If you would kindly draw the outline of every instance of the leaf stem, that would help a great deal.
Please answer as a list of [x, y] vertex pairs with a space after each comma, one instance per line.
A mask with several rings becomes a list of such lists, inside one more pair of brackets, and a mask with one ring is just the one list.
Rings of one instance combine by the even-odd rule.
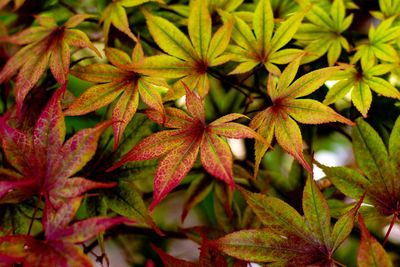
[[334, 261], [332, 262], [339, 266], [344, 267], [345, 267], [347, 266], [333, 259], [330, 260]]
[[[117, 226], [112, 228], [106, 232], [104, 236], [105, 238], [110, 237], [114, 237], [119, 234], [131, 234], [142, 235], [147, 237], [151, 237], [154, 236], [154, 238], [159, 238], [159, 235], [151, 228], [123, 225], [119, 225]], [[162, 230], [163, 234], [164, 233], [166, 238], [185, 239], [187, 239], [187, 235], [183, 233], [174, 231], [170, 231]], [[98, 239], [97, 239], [93, 241], [93, 242], [86, 246], [85, 244], [84, 249], [84, 253], [87, 254], [91, 252], [98, 244]]]
[[[249, 98], [249, 94], [242, 89], [242, 88], [231, 81], [224, 76], [219, 73], [216, 71], [209, 68], [208, 67], [207, 73], [211, 75], [213, 77], [221, 81], [222, 82], [227, 84], [231, 86], [235, 89], [242, 93], [246, 98]], [[252, 88], [247, 88], [247, 86], [243, 86], [242, 84], [242, 87], [247, 89], [251, 89]]]
[[393, 227], [397, 219], [398, 213], [399, 212], [395, 212], [392, 219], [388, 230], [384, 238], [383, 245], [383, 246], [387, 243], [388, 239], [388, 238]]
[[33, 225], [35, 218], [38, 208], [39, 205], [41, 200], [41, 196], [39, 195], [35, 204], [34, 210], [32, 216], [28, 230], [27, 235], [30, 235]]

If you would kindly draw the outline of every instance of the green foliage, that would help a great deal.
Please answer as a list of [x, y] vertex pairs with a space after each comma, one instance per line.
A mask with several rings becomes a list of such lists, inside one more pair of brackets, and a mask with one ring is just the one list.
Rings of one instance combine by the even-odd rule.
[[[328, 0], [122, 0], [80, 1], [60, 0], [46, 1], [0, 0], [0, 220], [0, 266], [92, 266], [95, 261], [112, 266], [116, 264], [106, 248], [110, 239], [125, 256], [126, 265], [139, 266], [244, 267], [253, 262], [268, 266], [399, 266], [400, 247], [393, 234], [400, 220], [400, 181], [400, 0]], [[177, 254], [177, 238], [200, 248]], [[328, 151], [340, 155], [336, 162], [326, 160], [321, 156]], [[97, 256], [93, 251], [97, 245], [102, 254]]]

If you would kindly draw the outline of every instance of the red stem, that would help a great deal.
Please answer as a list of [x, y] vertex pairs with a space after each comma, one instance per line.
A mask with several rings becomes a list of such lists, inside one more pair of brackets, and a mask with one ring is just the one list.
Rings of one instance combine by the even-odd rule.
[[383, 246], [387, 243], [388, 239], [388, 238], [393, 227], [396, 221], [398, 214], [399, 213], [395, 212], [392, 219], [388, 230], [386, 234], [383, 242]]
[[35, 204], [34, 211], [32, 215], [32, 216], [28, 230], [27, 236], [28, 235], [30, 235], [30, 231], [31, 232], [37, 211], [39, 205], [41, 200], [41, 196], [39, 195], [37, 200]]

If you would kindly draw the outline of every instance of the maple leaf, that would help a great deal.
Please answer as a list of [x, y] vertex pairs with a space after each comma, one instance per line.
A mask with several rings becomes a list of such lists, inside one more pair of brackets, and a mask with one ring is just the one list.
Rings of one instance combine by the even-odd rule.
[[163, 157], [159, 162], [155, 172], [154, 183], [154, 198], [152, 203], [149, 208], [151, 210], [173, 189], [178, 185], [191, 169], [196, 159], [199, 152], [202, 164], [206, 171], [215, 177], [223, 181], [233, 188], [234, 184], [232, 172], [232, 155], [228, 143], [220, 136], [231, 138], [253, 138], [262, 139], [256, 132], [245, 126], [231, 121], [241, 118], [246, 116], [239, 114], [229, 114], [218, 119], [207, 125], [205, 121], [205, 114], [204, 105], [201, 99], [184, 84], [186, 92], [186, 104], [189, 115], [179, 109], [173, 108], [166, 108], [166, 119], [164, 124], [158, 113], [149, 114], [150, 118], [167, 127], [176, 128], [173, 130], [167, 130], [158, 132], [147, 137], [141, 141], [134, 147], [118, 162], [108, 170], [113, 170], [130, 161], [140, 161]]
[[34, 26], [12, 36], [8, 36], [1, 38], [5, 41], [20, 45], [25, 45], [13, 57], [9, 59], [0, 73], [0, 83], [10, 79], [18, 71], [15, 87], [16, 95], [17, 110], [20, 111], [26, 96], [40, 78], [49, 64], [52, 74], [58, 83], [65, 88], [68, 81], [67, 76], [69, 71], [70, 55], [70, 46], [79, 47], [88, 47], [100, 56], [99, 52], [90, 41], [86, 34], [79, 30], [73, 28], [91, 15], [79, 14], [71, 17], [61, 26], [56, 25], [54, 18], [46, 16], [37, 16], [36, 19], [40, 26]]
[[216, 10], [221, 9], [219, 10], [223, 10], [227, 12], [232, 12], [236, 10], [239, 6], [241, 6], [244, 1], [245, 0], [210, 0], [210, 5], [212, 8], [210, 9]]
[[45, 240], [36, 240], [33, 236], [25, 235], [4, 236], [0, 237], [0, 260], [8, 259], [7, 266], [14, 266], [13, 264], [21, 263], [25, 266], [63, 266], [70, 267], [93, 266], [90, 260], [77, 245], [93, 238], [100, 233], [117, 224], [131, 222], [125, 218], [119, 217], [114, 218], [102, 217], [96, 217], [76, 222], [71, 225], [68, 225], [74, 217], [80, 205], [81, 197], [77, 197], [69, 200], [65, 203], [56, 211], [51, 209], [51, 204], [47, 204], [48, 208], [45, 211], [42, 221], [45, 234]]
[[307, 63], [315, 60], [327, 53], [328, 62], [329, 66], [334, 65], [339, 58], [342, 50], [342, 48], [349, 52], [350, 50], [350, 46], [347, 40], [342, 35], [351, 25], [353, 18], [353, 13], [346, 17], [346, 8], [343, 0], [335, 0], [330, 7], [329, 13], [327, 12], [317, 5], [315, 3], [310, 10], [306, 13], [306, 17], [309, 22], [302, 24], [295, 35], [294, 38], [301, 42], [305, 46], [304, 50], [310, 54], [303, 59], [302, 63]]
[[385, 62], [395, 62], [397, 56], [397, 52], [395, 48], [394, 49], [394, 44], [400, 36], [400, 26], [393, 26], [393, 22], [396, 17], [392, 17], [381, 22], [376, 28], [371, 24], [368, 34], [368, 40], [357, 45], [356, 49], [357, 51], [351, 61], [353, 64], [360, 60], [363, 69], [367, 69], [372, 66], [377, 64], [378, 59]]
[[127, 7], [133, 7], [138, 6], [144, 3], [151, 2], [156, 2], [164, 4], [164, 1], [162, 0], [119, 0], [115, 1], [112, 1], [104, 10], [101, 14], [100, 23], [103, 23], [103, 33], [105, 40], [106, 45], [107, 43], [110, 27], [112, 25], [116, 27], [116, 28], [130, 37], [133, 41], [138, 41], [136, 37], [130, 29], [127, 14], [124, 8]]
[[306, 74], [293, 82], [301, 60], [300, 56], [286, 67], [278, 81], [276, 86], [272, 74], [269, 75], [267, 86], [268, 93], [273, 103], [270, 107], [260, 112], [254, 117], [250, 123], [250, 127], [255, 130], [266, 139], [267, 144], [256, 141], [255, 148], [256, 157], [255, 170], [255, 177], [257, 174], [260, 162], [273, 138], [274, 135], [282, 148], [298, 160], [308, 172], [312, 173], [312, 169], [309, 163], [305, 159], [302, 152], [303, 146], [301, 133], [296, 121], [306, 124], [318, 124], [337, 121], [350, 125], [354, 125], [351, 121], [338, 114], [332, 109], [315, 100], [309, 99], [296, 99], [308, 95], [316, 90], [333, 74], [339, 69], [336, 67], [331, 67], [319, 69]]
[[143, 63], [144, 55], [140, 42], [137, 42], [130, 58], [124, 51], [113, 48], [106, 48], [105, 52], [108, 59], [112, 65], [106, 64], [92, 64], [87, 66], [74, 68], [71, 73], [75, 76], [86, 81], [100, 83], [87, 89], [77, 100], [72, 103], [65, 112], [65, 115], [73, 115], [73, 116], [85, 114], [107, 105], [120, 96], [113, 110], [112, 116], [114, 137], [114, 148], [116, 148], [126, 127], [133, 117], [136, 112], [139, 102], [139, 95], [143, 101], [152, 109], [157, 110], [160, 114], [164, 114], [164, 109], [160, 93], [168, 91], [169, 86], [163, 79], [145, 76], [141, 75], [136, 69], [140, 69]]
[[380, 244], [370, 233], [367, 229], [361, 214], [358, 214], [358, 219], [361, 232], [361, 239], [359, 248], [357, 254], [357, 266], [362, 267], [392, 267], [393, 265], [391, 260], [389, 256], [384, 249]]
[[200, 96], [203, 97], [208, 93], [210, 85], [209, 79], [208, 68], [220, 65], [228, 61], [230, 58], [223, 54], [229, 43], [232, 29], [233, 21], [229, 21], [219, 28], [217, 32], [212, 36], [212, 24], [206, 1], [194, 0], [190, 12], [188, 20], [188, 29], [190, 40], [175, 26], [170, 22], [163, 18], [152, 15], [148, 12], [144, 12], [146, 19], [148, 28], [153, 38], [160, 48], [170, 55], [159, 55], [146, 58], [140, 71], [145, 74], [156, 75], [167, 78], [180, 78], [171, 91], [166, 95], [166, 99], [174, 99], [183, 95], [184, 93], [180, 80], [192, 88], [196, 88]]
[[157, 247], [152, 244], [150, 244], [151, 248], [159, 255], [165, 267], [174, 267], [178, 266], [183, 267], [196, 267], [199, 265], [194, 263], [179, 259], [176, 258], [164, 252], [164, 251]]
[[[317, 4], [326, 11], [329, 11], [331, 7], [332, 1], [330, 0], [294, 0], [302, 6], [309, 5], [309, 3], [316, 4]], [[344, 2], [346, 9], [359, 9], [359, 7], [351, 0], [344, 0]]]
[[362, 119], [358, 119], [352, 133], [353, 139], [353, 148], [356, 161], [363, 174], [361, 174], [355, 170], [344, 167], [329, 167], [320, 165], [327, 176], [338, 189], [346, 195], [353, 198], [357, 197], [364, 192], [366, 192], [366, 203], [370, 203], [374, 206], [369, 209], [377, 209], [382, 217], [392, 216], [392, 220], [391, 225], [386, 234], [385, 239], [386, 243], [393, 225], [399, 219], [400, 209], [398, 204], [400, 201], [400, 188], [397, 179], [399, 177], [400, 163], [400, 118], [398, 118], [394, 126], [390, 136], [388, 150], [386, 148], [383, 141], [372, 127]]
[[85, 165], [92, 157], [96, 151], [98, 138], [103, 131], [109, 126], [109, 122], [102, 122], [94, 128], [83, 130], [77, 133], [64, 143], [65, 135], [65, 125], [60, 102], [60, 96], [63, 90], [58, 90], [53, 96], [39, 117], [33, 130], [33, 134], [24, 133], [7, 125], [2, 117], [0, 121], [0, 129], [2, 145], [6, 158], [15, 171], [2, 169], [0, 173], [7, 173], [6, 177], [1, 177], [0, 194], [3, 198], [1, 202], [18, 202], [35, 194], [43, 196], [56, 208], [60, 206], [65, 199], [74, 198], [91, 189], [113, 187], [115, 183], [101, 183], [88, 180], [81, 177], [71, 177]]
[[290, 41], [300, 25], [302, 19], [304, 15], [301, 11], [293, 15], [281, 24], [274, 33], [274, 18], [270, 0], [260, 0], [254, 12], [253, 23], [254, 35], [251, 29], [242, 19], [236, 16], [222, 12], [220, 12], [224, 21], [230, 18], [234, 18], [235, 22], [232, 33], [232, 39], [236, 44], [228, 47], [227, 54], [231, 56], [233, 61], [241, 63], [229, 74], [238, 74], [247, 72], [251, 70], [259, 64], [265, 65], [266, 70], [280, 76], [280, 71], [276, 64], [287, 64], [297, 57], [303, 52], [298, 49], [280, 49]]
[[370, 12], [374, 17], [380, 19], [378, 20], [383, 20], [388, 19], [392, 17], [398, 17], [400, 14], [400, 6], [398, 2], [394, 0], [379, 0], [379, 4], [380, 10], [378, 11], [370, 11]]
[[277, 264], [281, 266], [329, 266], [335, 262], [332, 256], [335, 251], [351, 232], [354, 225], [355, 216], [362, 203], [362, 199], [349, 211], [339, 218], [331, 232], [331, 217], [327, 202], [312, 178], [308, 177], [303, 193], [303, 203], [304, 218], [296, 210], [278, 198], [270, 197], [256, 193], [251, 193], [243, 189], [240, 189], [248, 204], [264, 225], [261, 229], [243, 230], [231, 233], [214, 241], [210, 241], [210, 245], [236, 258], [253, 262], [267, 262]]
[[371, 90], [372, 90], [381, 95], [393, 98], [400, 99], [400, 92], [391, 84], [383, 78], [377, 77], [385, 74], [392, 70], [393, 66], [389, 64], [379, 64], [381, 65], [368, 66], [361, 70], [358, 70], [354, 67], [348, 68], [340, 73], [337, 74], [338, 81], [328, 92], [323, 103], [327, 105], [333, 103], [342, 98], [351, 90], [351, 99], [355, 106], [365, 118], [372, 103], [372, 97]]

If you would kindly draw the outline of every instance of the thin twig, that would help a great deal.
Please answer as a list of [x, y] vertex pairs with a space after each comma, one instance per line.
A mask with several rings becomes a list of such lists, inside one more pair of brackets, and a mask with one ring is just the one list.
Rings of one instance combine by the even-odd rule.
[[35, 218], [37, 211], [39, 205], [41, 200], [41, 196], [39, 195], [37, 200], [35, 204], [34, 211], [32, 215], [32, 216], [28, 230], [27, 235], [30, 235], [30, 233], [32, 229]]

